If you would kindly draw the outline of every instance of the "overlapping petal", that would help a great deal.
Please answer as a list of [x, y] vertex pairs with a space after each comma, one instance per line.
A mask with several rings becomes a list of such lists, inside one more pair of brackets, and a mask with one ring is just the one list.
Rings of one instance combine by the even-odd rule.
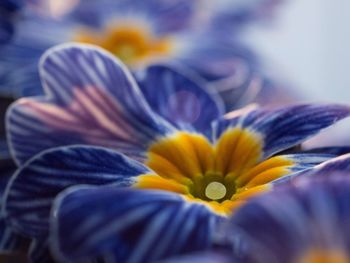
[[[167, 257], [199, 250], [207, 249], [212, 246], [212, 238], [215, 232], [215, 227], [221, 218], [217, 216], [206, 207], [198, 203], [188, 203], [180, 195], [158, 191], [147, 191], [127, 189], [118, 189], [114, 187], [106, 187], [98, 189], [83, 189], [79, 188], [68, 190], [58, 198], [53, 209], [51, 226], [52, 234], [52, 250], [57, 258], [63, 262], [83, 262], [87, 260], [98, 259], [104, 262], [152, 262]], [[91, 216], [91, 211], [95, 212]]]
[[22, 163], [41, 151], [57, 146], [84, 143], [115, 148], [130, 156], [141, 158], [143, 152], [151, 141], [160, 136], [171, 132], [173, 128], [164, 120], [155, 115], [143, 97], [137, 85], [127, 69], [118, 60], [108, 53], [95, 47], [80, 45], [70, 44], [57, 47], [49, 51], [41, 61], [41, 76], [46, 93], [46, 97], [34, 99], [22, 99], [15, 103], [9, 110], [7, 119], [10, 148], [17, 163]]
[[[325, 177], [321, 173], [315, 178], [304, 178], [286, 186], [278, 187], [272, 192], [250, 202], [234, 215], [226, 232], [231, 243], [235, 249], [234, 253], [238, 252], [243, 262], [261, 263], [269, 262], [274, 263], [287, 262], [320, 262], [317, 260], [325, 260], [325, 262], [348, 262], [350, 257], [349, 253], [350, 241], [349, 223], [350, 209], [348, 201], [350, 197], [350, 183], [348, 174]], [[239, 240], [236, 235], [240, 236]]]
[[220, 117], [224, 112], [224, 106], [216, 91], [205, 89], [205, 83], [195, 75], [182, 72], [170, 68], [170, 67], [154, 65], [149, 67], [136, 75], [141, 91], [152, 108], [156, 112], [169, 121], [175, 126], [183, 130], [195, 131], [199, 131], [209, 136], [210, 134], [210, 122]]
[[5, 197], [5, 209], [6, 215], [12, 228], [21, 233], [30, 237], [41, 237], [47, 235], [49, 214], [53, 200], [61, 191], [70, 186], [81, 184], [97, 185], [114, 184], [120, 187], [129, 186], [135, 182], [135, 177], [141, 174], [147, 173], [150, 171], [141, 164], [126, 157], [116, 152], [103, 148], [83, 146], [72, 146], [48, 150], [43, 152], [32, 159], [19, 169], [13, 177], [7, 188], [7, 194]]
[[277, 184], [283, 184], [287, 181], [295, 180], [301, 178], [305, 177], [320, 176], [326, 177], [327, 176], [331, 176], [334, 174], [349, 172], [350, 172], [350, 154], [346, 154], [336, 157], [324, 162], [317, 165], [308, 170], [302, 171], [298, 173], [294, 174], [292, 174], [286, 177], [276, 181]]
[[331, 160], [336, 157], [336, 155], [330, 154], [311, 154], [301, 153], [299, 154], [293, 154], [279, 155], [268, 159], [260, 163], [253, 168], [241, 174], [236, 180], [236, 186], [239, 187], [246, 188], [257, 187], [264, 184], [270, 184], [268, 183], [276, 184], [279, 179], [283, 181], [286, 176], [292, 177], [293, 175], [303, 171], [307, 171], [319, 164]]
[[236, 128], [246, 129], [260, 137], [263, 143], [263, 154], [261, 158], [265, 159], [281, 151], [285, 150], [298, 144], [315, 135], [324, 129], [330, 126], [344, 118], [349, 116], [350, 112], [350, 108], [346, 106], [329, 104], [323, 105], [296, 105], [275, 109], [246, 108], [240, 112], [233, 112], [228, 114], [223, 118], [214, 124], [214, 134], [217, 139], [224, 133], [231, 129]]

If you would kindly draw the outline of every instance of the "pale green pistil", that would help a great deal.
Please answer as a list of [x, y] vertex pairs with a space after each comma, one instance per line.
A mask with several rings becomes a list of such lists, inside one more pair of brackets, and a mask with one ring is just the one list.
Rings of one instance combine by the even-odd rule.
[[208, 184], [205, 190], [205, 193], [206, 197], [212, 200], [219, 200], [225, 197], [227, 192], [225, 185], [219, 182], [212, 182]]

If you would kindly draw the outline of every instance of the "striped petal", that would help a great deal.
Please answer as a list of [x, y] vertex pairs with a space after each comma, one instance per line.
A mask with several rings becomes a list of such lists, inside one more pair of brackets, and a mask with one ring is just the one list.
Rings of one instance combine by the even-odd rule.
[[196, 130], [210, 136], [210, 122], [222, 115], [224, 111], [222, 102], [217, 93], [213, 91], [209, 92], [205, 87], [204, 83], [194, 75], [185, 74], [166, 66], [151, 66], [136, 75], [142, 92], [154, 111], [161, 115], [175, 126], [182, 129], [186, 129], [191, 131]]
[[46, 235], [48, 227], [48, 220], [49, 214], [53, 200], [59, 192], [70, 186], [80, 184], [98, 185], [111, 184], [115, 184], [120, 187], [129, 186], [135, 182], [138, 175], [150, 172], [143, 165], [124, 156], [116, 152], [103, 148], [84, 146], [72, 146], [53, 149], [43, 152], [32, 159], [18, 170], [7, 187], [7, 193], [5, 197], [5, 209], [6, 215], [12, 228], [26, 236], [33, 237]]
[[222, 119], [214, 123], [214, 129], [215, 137], [218, 138], [229, 129], [238, 127], [242, 129], [246, 129], [262, 138], [263, 144], [261, 160], [263, 160], [277, 153], [294, 146], [319, 133], [321, 130], [330, 126], [342, 119], [349, 116], [350, 112], [350, 107], [346, 106], [330, 104], [322, 105], [295, 105], [276, 109], [260, 108], [256, 109], [251, 107], [244, 110], [229, 113]]
[[[350, 172], [350, 154], [345, 154], [335, 158], [334, 158], [326, 162], [320, 164], [314, 167], [310, 170], [297, 174], [297, 176], [313, 176], [317, 175], [326, 176], [330, 176], [335, 173], [345, 173]], [[290, 176], [292, 177], [287, 179], [290, 179], [294, 176]]]
[[350, 146], [330, 146], [328, 147], [324, 147], [312, 148], [304, 150], [301, 152], [308, 153], [315, 153], [332, 154], [337, 156], [342, 155], [349, 153], [350, 153]]
[[150, 142], [159, 136], [172, 131], [172, 127], [167, 122], [155, 115], [144, 99], [137, 85], [128, 70], [115, 57], [99, 48], [85, 45], [71, 44], [58, 46], [50, 50], [43, 56], [40, 69], [41, 77], [47, 97], [35, 99], [28, 98], [20, 100], [12, 106], [8, 112], [7, 124], [10, 147], [17, 162], [21, 164], [36, 154], [43, 150], [59, 146], [75, 144], [88, 144], [108, 147], [117, 149], [130, 156], [139, 158]]
[[77, 187], [66, 191], [56, 201], [52, 213], [51, 229], [52, 249], [54, 256], [62, 262], [85, 262], [89, 260], [99, 259], [103, 262], [153, 262], [160, 259], [171, 256], [210, 248], [212, 244], [216, 225], [221, 218], [212, 213], [206, 206], [194, 202], [188, 203], [180, 195], [159, 191], [124, 189], [118, 189], [114, 187], [89, 188], [85, 189]]
[[265, 184], [271, 183], [275, 184], [279, 179], [283, 180], [287, 176], [292, 176], [297, 173], [303, 171], [307, 171], [319, 164], [327, 161], [335, 157], [337, 155], [327, 154], [313, 154], [301, 153], [299, 154], [291, 154], [281, 155], [275, 156], [264, 161], [260, 163], [253, 168], [249, 170], [241, 175], [236, 179], [236, 186], [243, 189], [250, 188]]
[[0, 220], [0, 253], [9, 253], [17, 251], [25, 244], [26, 240], [26, 239], [14, 232], [12, 230], [7, 224], [5, 218], [1, 217]]
[[273, 263], [336, 262], [343, 263], [350, 261], [350, 233], [349, 228], [350, 208], [349, 204], [350, 194], [350, 181], [348, 176], [340, 176], [309, 178], [304, 178], [295, 183], [277, 187], [271, 192], [253, 200], [238, 210], [232, 218], [225, 232], [227, 235], [226, 239], [232, 244], [234, 253], [239, 253], [242, 262], [261, 263]]

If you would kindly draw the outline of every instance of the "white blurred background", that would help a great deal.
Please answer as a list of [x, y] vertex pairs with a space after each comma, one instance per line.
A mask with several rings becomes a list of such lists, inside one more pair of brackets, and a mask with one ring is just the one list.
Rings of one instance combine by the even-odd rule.
[[[346, 103], [350, 104], [350, 0], [287, 0], [277, 11], [272, 24], [259, 26], [255, 25], [251, 27], [246, 36], [248, 41], [263, 59], [271, 64], [278, 74], [300, 93], [304, 101], [314, 101]], [[345, 120], [309, 143], [310, 147], [314, 145], [350, 144], [350, 120]]]
[[277, 70], [279, 74], [283, 74], [283, 78], [287, 78], [290, 83], [309, 99], [327, 101], [331, 100], [337, 102], [350, 103], [350, 0], [287, 0], [278, 9], [272, 25], [266, 26], [252, 26], [247, 35], [249, 41], [259, 55], [263, 56], [265, 61], [270, 61]]

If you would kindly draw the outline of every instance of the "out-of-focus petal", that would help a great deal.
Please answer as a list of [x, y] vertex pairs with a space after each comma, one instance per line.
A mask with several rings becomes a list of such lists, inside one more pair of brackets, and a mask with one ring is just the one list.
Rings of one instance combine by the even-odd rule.
[[161, 34], [178, 31], [190, 28], [196, 11], [198, 11], [200, 1], [194, 1], [180, 0], [172, 1], [150, 0], [146, 1], [142, 0], [121, 0], [117, 1], [105, 0], [92, 0], [88, 1], [83, 1], [77, 7], [72, 14], [72, 18], [87, 25], [98, 27], [104, 26], [108, 22], [121, 18], [135, 17], [141, 20], [153, 21], [155, 33]]
[[49, 248], [49, 242], [47, 238], [44, 238], [40, 239], [34, 239], [30, 245], [28, 253], [28, 256], [30, 260], [30, 262], [41, 263], [56, 263], [52, 256], [50, 251]]
[[238, 263], [239, 261], [234, 259], [232, 254], [224, 250], [218, 250], [220, 249], [213, 251], [208, 251], [210, 252], [205, 251], [194, 253], [187, 255], [180, 256], [168, 259], [163, 260], [156, 263]]
[[191, 75], [187, 73], [172, 69], [167, 66], [155, 65], [149, 67], [136, 75], [141, 90], [152, 109], [170, 122], [178, 128], [193, 131], [199, 131], [209, 136], [210, 132], [210, 122], [219, 117], [224, 113], [224, 108], [221, 100], [218, 95], [214, 90], [210, 91], [205, 88], [205, 83], [195, 75]]
[[348, 225], [350, 216], [349, 200], [350, 196], [350, 182], [348, 174], [326, 177], [322, 177], [320, 173], [320, 177], [308, 178], [302, 178], [290, 184], [278, 187], [273, 191], [249, 202], [235, 213], [230, 222], [229, 226], [226, 230], [227, 236], [234, 248], [234, 253], [238, 253], [244, 262], [259, 263], [269, 262], [274, 263], [317, 262], [322, 259], [326, 262], [349, 262], [350, 234]]
[[7, 43], [11, 38], [15, 30], [15, 17], [22, 6], [24, 1], [22, 0], [2, 0], [0, 3], [0, 45], [3, 44]]

